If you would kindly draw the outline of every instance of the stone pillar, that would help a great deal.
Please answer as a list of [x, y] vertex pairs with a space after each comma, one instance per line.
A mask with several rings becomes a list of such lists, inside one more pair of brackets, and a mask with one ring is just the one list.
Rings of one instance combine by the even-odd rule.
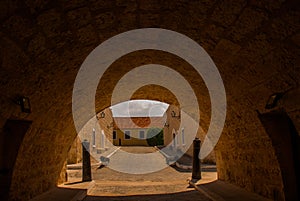
[[85, 139], [82, 143], [82, 180], [83, 182], [87, 181], [91, 181], [92, 180], [91, 171], [90, 155], [89, 150], [89, 142], [86, 140]]
[[201, 162], [199, 157], [200, 149], [200, 143], [201, 143], [200, 139], [196, 137], [193, 142], [193, 162], [192, 166], [193, 164], [192, 171], [192, 178], [193, 180], [197, 180], [201, 179]]

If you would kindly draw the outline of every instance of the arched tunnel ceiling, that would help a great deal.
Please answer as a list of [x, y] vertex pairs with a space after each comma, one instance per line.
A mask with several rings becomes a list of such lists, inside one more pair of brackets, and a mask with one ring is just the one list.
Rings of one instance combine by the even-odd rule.
[[[138, 89], [138, 90], [134, 92], [131, 98], [133, 100], [137, 100], [142, 99], [159, 101], [180, 107], [180, 105], [175, 95], [169, 90], [168, 89], [158, 85], [154, 85], [150, 84], [152, 85], [147, 85]], [[148, 94], [147, 92], [148, 90]], [[162, 95], [163, 93], [163, 97]]]
[[[275, 92], [289, 92], [280, 103], [280, 107], [284, 107], [294, 121], [299, 131], [299, 105], [296, 100], [299, 95], [299, 37], [299, 3], [293, 0], [279, 1], [232, 0], [228, 1], [215, 0], [205, 1], [175, 1], [163, 0], [147, 1], [143, 0], [135, 1], [120, 0], [112, 1], [77, 0], [67, 1], [39, 1], [35, 0], [21, 1], [2, 0], [0, 4], [0, 18], [1, 22], [0, 41], [1, 80], [0, 91], [1, 98], [0, 125], [2, 129], [7, 119], [21, 119], [32, 120], [33, 124], [24, 139], [15, 164], [11, 188], [13, 193], [12, 197], [28, 199], [52, 187], [56, 182], [68, 150], [76, 134], [72, 118], [72, 94], [73, 84], [80, 66], [90, 52], [105, 40], [125, 31], [140, 28], [154, 27], [168, 29], [184, 34], [199, 43], [210, 55], [218, 68], [223, 79], [228, 100], [227, 117], [223, 133], [218, 145], [217, 159], [220, 179], [242, 186], [252, 191], [259, 188], [260, 194], [270, 197], [274, 189], [280, 193], [281, 177], [273, 174], [278, 170], [274, 153], [271, 148], [270, 142], [257, 117], [255, 110], [265, 112], [264, 106], [269, 95]], [[158, 61], [179, 71], [197, 90], [198, 99], [204, 103], [204, 108], [209, 102], [198, 86], [201, 82], [180, 59], [166, 54], [162, 58], [156, 51], [136, 52], [123, 59], [122, 65], [139, 64]], [[21, 113], [19, 106], [15, 104], [15, 98], [19, 95], [30, 97], [32, 114]], [[114, 83], [123, 71], [122, 67], [108, 69], [114, 74], [113, 79], [108, 77], [98, 86], [113, 89], [105, 84]], [[245, 159], [245, 155], [255, 155], [259, 150], [261, 163], [259, 167], [254, 167]], [[253, 176], [262, 172], [266, 175], [272, 176], [272, 180], [255, 180], [255, 177], [245, 176], [245, 167]], [[96, 111], [109, 106], [108, 99], [110, 95], [109, 90], [106, 94], [107, 100], [96, 105]], [[266, 161], [270, 161], [274, 166], [270, 167]], [[238, 163], [240, 170], [235, 169]], [[257, 148], [252, 149], [249, 144]], [[104, 92], [99, 91], [99, 96]], [[118, 66], [118, 60], [114, 65]]]
[[[162, 51], [152, 50], [144, 50], [131, 53], [120, 58], [110, 66], [101, 78], [96, 94], [96, 111], [100, 111], [105, 108], [110, 106], [112, 98], [113, 91], [119, 80], [127, 73], [137, 67], [149, 64], [159, 64], [171, 68], [181, 74], [191, 87], [196, 95], [199, 105], [201, 121], [202, 121], [203, 128], [207, 129], [210, 119], [210, 102], [207, 88], [201, 77], [193, 67], [189, 65], [186, 61], [179, 57]], [[132, 92], [133, 99], [150, 99], [165, 102], [174, 105], [178, 105], [178, 97], [173, 93], [167, 89], [165, 89], [161, 86], [150, 85], [150, 86], [141, 88], [136, 92]], [[167, 81], [176, 85], [180, 84], [175, 78]], [[189, 111], [191, 116], [196, 111]], [[185, 96], [192, 96], [186, 92]], [[130, 84], [130, 81], [124, 84]]]

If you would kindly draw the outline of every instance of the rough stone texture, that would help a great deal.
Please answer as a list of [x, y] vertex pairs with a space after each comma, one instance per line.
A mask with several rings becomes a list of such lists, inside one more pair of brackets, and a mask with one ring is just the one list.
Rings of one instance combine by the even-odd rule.
[[64, 183], [65, 181], [66, 183], [68, 179], [67, 172], [67, 161], [65, 161], [65, 163], [63, 165], [61, 172], [57, 181], [57, 183], [58, 185]]
[[81, 141], [79, 137], [76, 137], [68, 153], [67, 160], [67, 164], [74, 164], [78, 163], [82, 161], [82, 148]]
[[[112, 134], [113, 130], [112, 124], [113, 120], [112, 116], [112, 112], [110, 108], [107, 108], [103, 110], [97, 114], [98, 118], [99, 119], [93, 118], [87, 122], [78, 134], [78, 135], [75, 139], [69, 151], [68, 150], [67, 164], [74, 164], [82, 161], [82, 142], [85, 138], [86, 139], [90, 142], [90, 146], [89, 148], [92, 154], [95, 154], [103, 152], [104, 150], [109, 148], [113, 146]], [[92, 132], [93, 134], [93, 129], [95, 129], [95, 146], [93, 146], [93, 139]], [[101, 118], [101, 117], [100, 113], [101, 113], [104, 112], [104, 118]], [[101, 137], [103, 131], [105, 138]], [[94, 160], [98, 162], [99, 159], [98, 158]], [[90, 156], [93, 157], [93, 155]]]
[[[219, 178], [272, 199], [284, 200], [281, 172], [270, 140], [260, 122], [255, 111], [266, 112], [264, 106], [269, 96], [275, 92], [287, 92], [278, 105], [287, 111], [299, 131], [300, 108], [297, 99], [299, 95], [299, 28], [299, 4], [297, 0], [275, 1], [271, 0], [261, 1], [254, 0], [208, 1], [147, 1], [95, 1], [75, 0], [41, 1], [37, 0], [17, 1], [3, 0], [0, 4], [0, 18], [1, 22], [0, 41], [1, 82], [0, 89], [0, 128], [2, 128], [6, 120], [12, 118], [32, 120], [33, 122], [22, 143], [15, 165], [11, 189], [11, 199], [16, 200], [27, 200], [53, 187], [58, 179], [69, 149], [76, 135], [72, 119], [72, 91], [75, 78], [80, 66], [88, 54], [103, 41], [119, 33], [137, 28], [148, 27], [157, 27], [173, 30], [188, 36], [197, 42], [208, 52], [215, 62], [224, 81], [227, 94], [228, 106], [227, 118], [223, 133], [215, 151], [217, 162]], [[97, 96], [96, 111], [100, 111], [109, 106], [112, 90], [119, 78], [131, 69], [142, 64], [154, 62], [169, 66], [183, 75], [189, 82], [200, 100], [201, 126], [206, 132], [210, 118], [210, 103], [205, 84], [192, 68], [181, 59], [173, 55], [156, 51], [141, 51], [124, 57], [114, 63], [100, 82]], [[19, 106], [13, 101], [18, 94], [30, 97], [32, 114], [21, 113]], [[161, 94], [154, 97], [171, 104], [175, 102], [174, 97]], [[152, 94], [142, 89], [136, 97], [152, 98]]]
[[[164, 127], [164, 146], [171, 145], [174, 143], [173, 138], [173, 134], [177, 135], [177, 130], [179, 130], [180, 126], [180, 119], [171, 117], [171, 113], [172, 111], [176, 112], [177, 116], [179, 113], [179, 108], [174, 105], [170, 105], [167, 110], [165, 114], [166, 118], [166, 122], [167, 126]], [[180, 142], [179, 143], [180, 145]]]

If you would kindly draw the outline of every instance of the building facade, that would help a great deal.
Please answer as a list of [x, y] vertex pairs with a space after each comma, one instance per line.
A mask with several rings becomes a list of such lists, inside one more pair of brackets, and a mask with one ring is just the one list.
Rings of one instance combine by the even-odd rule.
[[112, 137], [114, 146], [148, 146], [147, 139], [147, 134], [150, 128], [158, 128], [163, 129], [164, 123], [165, 121], [163, 117], [114, 117], [114, 129]]
[[[205, 133], [201, 127], [199, 126], [198, 130], [195, 132], [192, 127], [196, 125], [184, 114], [181, 114], [180, 108], [174, 105], [170, 105], [165, 113], [166, 122], [164, 128], [164, 145], [169, 146], [174, 150], [176, 150], [191, 156], [193, 155], [193, 147], [192, 143], [196, 136], [203, 142], [205, 138]], [[203, 161], [209, 163], [215, 163], [215, 155], [213, 150]]]
[[85, 140], [89, 142], [89, 149], [92, 156], [95, 155], [100, 154], [107, 150], [113, 146], [112, 142], [113, 128], [113, 120], [112, 113], [111, 109], [107, 108], [106, 109], [97, 114], [94, 118], [87, 122], [78, 134], [71, 147], [68, 153], [67, 164], [71, 164], [81, 162], [82, 158], [82, 141]]

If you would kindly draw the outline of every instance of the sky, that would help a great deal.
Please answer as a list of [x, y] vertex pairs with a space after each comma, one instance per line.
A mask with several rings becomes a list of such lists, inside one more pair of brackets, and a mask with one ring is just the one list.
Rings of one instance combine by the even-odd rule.
[[130, 116], [131, 117], [146, 117], [163, 116], [164, 113], [167, 109], [169, 105], [165, 103], [157, 101], [143, 100], [130, 100], [132, 101], [128, 101], [120, 103], [110, 107], [111, 108], [113, 113], [113, 117], [126, 117]]

